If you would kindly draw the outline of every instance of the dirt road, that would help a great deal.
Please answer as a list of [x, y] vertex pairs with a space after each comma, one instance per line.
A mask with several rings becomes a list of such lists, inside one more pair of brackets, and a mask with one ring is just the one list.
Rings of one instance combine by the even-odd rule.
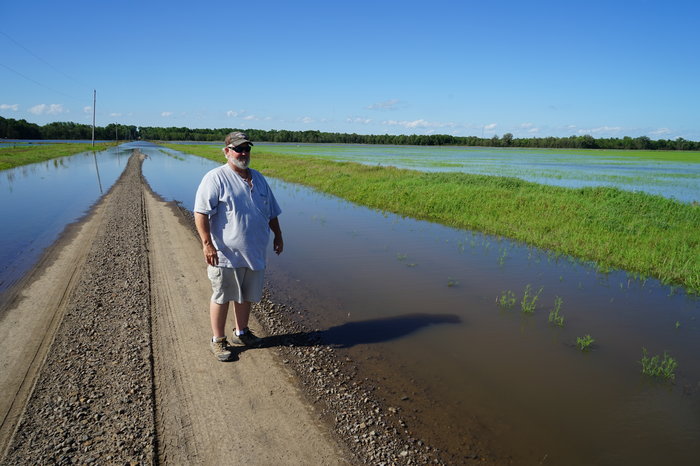
[[272, 348], [241, 351], [231, 363], [220, 363], [209, 353], [207, 304], [210, 292], [198, 241], [169, 206], [155, 198], [141, 178], [139, 154], [131, 158], [123, 176], [85, 222], [70, 228], [68, 234], [49, 252], [16, 294], [7, 297], [0, 314], [0, 446], [5, 454], [2, 464], [90, 463], [175, 464], [343, 464], [355, 462], [346, 449], [337, 442], [298, 389], [293, 376]]

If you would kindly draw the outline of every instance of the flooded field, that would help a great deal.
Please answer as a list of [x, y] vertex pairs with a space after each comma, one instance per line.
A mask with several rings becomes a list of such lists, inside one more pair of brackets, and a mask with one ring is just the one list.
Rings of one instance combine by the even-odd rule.
[[[512, 456], [514, 464], [618, 465], [695, 464], [700, 456], [700, 313], [700, 300], [652, 280], [631, 277], [620, 271], [601, 274], [594, 267], [505, 240], [366, 209], [304, 187], [269, 179], [284, 213], [280, 217], [285, 239], [285, 253], [278, 257], [271, 254], [269, 275], [281, 297], [305, 306], [299, 318], [357, 364], [361, 375], [378, 381], [378, 394], [406, 416], [409, 428], [431, 443], [458, 453], [467, 451], [475, 435], [490, 439], [503, 456]], [[136, 146], [150, 157], [143, 164], [144, 175], [157, 193], [192, 210], [194, 193], [202, 175], [217, 163], [144, 143], [135, 143], [103, 158], [118, 164], [126, 161], [123, 150]], [[642, 347], [652, 355], [669, 352], [679, 363], [673, 383], [641, 375]], [[64, 169], [52, 161], [42, 169], [26, 167], [26, 186], [40, 186], [44, 179], [57, 178]], [[45, 198], [66, 190], [68, 200], [82, 195], [70, 185], [98, 184], [91, 153], [92, 177], [74, 184], [75, 174], [52, 187]], [[540, 292], [532, 313], [523, 312], [522, 300], [529, 286], [530, 296]], [[560, 298], [563, 327], [550, 324], [548, 317]], [[577, 338], [587, 335], [596, 340], [587, 352], [576, 347]], [[497, 299], [512, 292], [513, 306], [497, 304]], [[5, 241], [0, 251], [16, 250], [20, 247]], [[35, 226], [17, 239], [37, 235]], [[96, 158], [104, 184], [102, 156]], [[75, 170], [89, 172], [87, 166], [77, 164]]]
[[440, 146], [411, 146], [308, 144], [259, 144], [259, 150], [285, 154], [306, 155], [338, 161], [349, 161], [374, 165], [387, 165], [414, 170], [452, 172], [515, 177], [534, 182], [564, 187], [609, 186], [632, 191], [641, 191], [673, 198], [686, 202], [700, 201], [700, 153], [682, 152], [622, 151], [547, 149], [492, 148]]

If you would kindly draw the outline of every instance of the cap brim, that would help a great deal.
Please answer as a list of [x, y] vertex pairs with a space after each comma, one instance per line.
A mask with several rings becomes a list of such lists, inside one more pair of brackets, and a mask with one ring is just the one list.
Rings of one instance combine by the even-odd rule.
[[246, 139], [234, 139], [236, 140], [232, 140], [229, 144], [229, 146], [237, 147], [238, 146], [246, 143], [252, 146], [254, 145], [252, 142]]

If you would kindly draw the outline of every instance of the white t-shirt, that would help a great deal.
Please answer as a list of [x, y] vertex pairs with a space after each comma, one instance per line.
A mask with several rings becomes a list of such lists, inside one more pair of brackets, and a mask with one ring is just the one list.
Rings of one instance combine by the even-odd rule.
[[247, 267], [253, 270], [264, 270], [266, 265], [266, 254], [270, 234], [269, 221], [280, 214], [281, 210], [270, 188], [262, 174], [250, 168], [253, 189], [227, 164], [209, 171], [203, 178], [196, 192], [194, 211], [209, 216], [211, 236], [214, 246], [218, 251], [219, 267]]

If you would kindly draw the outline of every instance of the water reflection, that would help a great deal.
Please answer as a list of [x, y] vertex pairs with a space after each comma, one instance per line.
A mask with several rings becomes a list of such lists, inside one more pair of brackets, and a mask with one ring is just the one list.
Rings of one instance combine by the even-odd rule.
[[95, 167], [100, 194], [104, 193], [103, 192], [102, 185], [100, 177], [99, 168], [97, 161], [96, 151], [92, 151]]

